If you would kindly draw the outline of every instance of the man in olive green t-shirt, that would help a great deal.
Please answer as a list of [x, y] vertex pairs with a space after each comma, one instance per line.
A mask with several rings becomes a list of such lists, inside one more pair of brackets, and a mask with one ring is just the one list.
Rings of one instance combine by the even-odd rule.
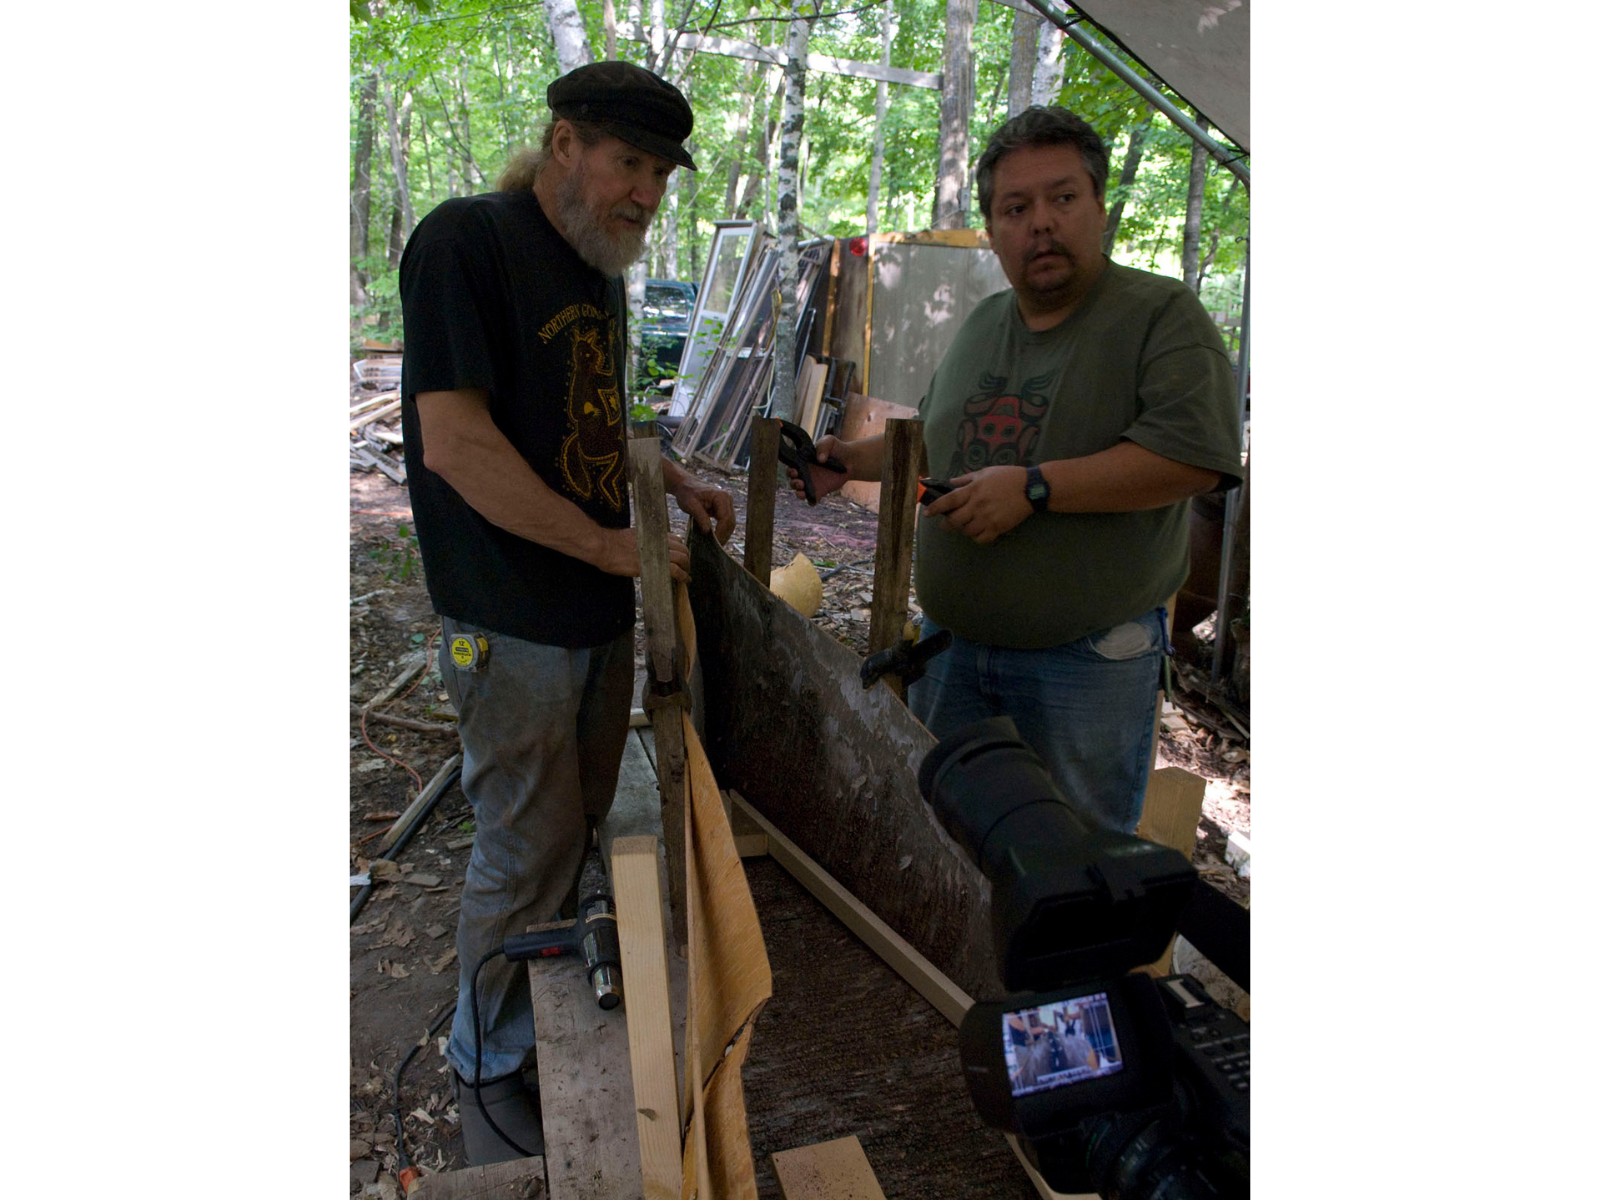
[[[1235, 380], [1220, 337], [1196, 296], [1180, 282], [1113, 263], [1102, 253], [1107, 152], [1092, 128], [1065, 109], [1033, 107], [995, 131], [977, 167], [979, 202], [991, 243], [1013, 288], [984, 299], [962, 325], [920, 404], [930, 471], [958, 486], [927, 507], [918, 528], [915, 575], [925, 637], [942, 626], [956, 637], [909, 692], [912, 711], [940, 739], [979, 718], [1009, 715], [1071, 800], [1103, 824], [1130, 832], [1140, 819], [1166, 634], [1162, 606], [1187, 576], [1188, 500], [1239, 480], [1241, 467]], [[882, 438], [843, 442], [824, 436], [816, 449], [845, 463], [846, 474], [813, 469], [818, 492], [881, 476]]]

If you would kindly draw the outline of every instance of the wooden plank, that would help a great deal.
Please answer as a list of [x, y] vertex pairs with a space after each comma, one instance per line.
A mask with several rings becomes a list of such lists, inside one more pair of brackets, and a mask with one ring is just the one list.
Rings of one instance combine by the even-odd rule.
[[[1196, 832], [1201, 815], [1206, 781], [1201, 777], [1176, 766], [1153, 769], [1148, 780], [1141, 819], [1135, 831], [1138, 836], [1179, 851], [1192, 862], [1196, 843]], [[1173, 937], [1159, 959], [1139, 970], [1158, 978], [1170, 974], [1175, 941]]]
[[458, 753], [451, 756], [379, 841], [375, 856], [383, 854], [396, 842], [427, 805], [431, 803], [443, 789], [451, 774], [462, 763], [462, 755]]
[[763, 417], [756, 419], [753, 431], [749, 464], [744, 559], [745, 568], [765, 587], [770, 583], [774, 523], [779, 464], [779, 421]]
[[[635, 507], [641, 567], [641, 594], [648, 670], [659, 684], [687, 683], [676, 679], [677, 621], [675, 611], [676, 592], [670, 573], [667, 540], [669, 526], [663, 482], [659, 441], [653, 421], [633, 427], [628, 449], [629, 473]], [[672, 926], [676, 946], [686, 942], [683, 864], [683, 747], [676, 707], [654, 709], [657, 774], [662, 808], [662, 834], [666, 849]]]
[[656, 838], [628, 837], [613, 841], [611, 862], [626, 999], [626, 1029], [633, 1086], [639, 1160], [644, 1200], [679, 1200], [682, 1184], [679, 1097], [674, 1059], [669, 987]]
[[886, 1200], [858, 1138], [851, 1135], [836, 1140], [774, 1153], [771, 1157], [780, 1192], [785, 1200]]
[[[900, 641], [907, 614], [911, 583], [912, 547], [915, 534], [917, 481], [923, 450], [920, 421], [892, 417], [886, 422], [879, 518], [874, 561], [874, 580], [870, 613], [868, 651], [873, 654]], [[898, 697], [905, 699], [904, 684], [896, 677], [884, 680]]]
[[386, 686], [362, 706], [367, 709], [372, 709], [385, 703], [392, 698], [413, 678], [422, 670], [428, 659], [427, 650], [418, 650], [401, 659], [398, 664], [400, 671]]
[[958, 1025], [973, 999], [784, 835], [738, 793], [730, 790], [734, 811], [760, 828], [767, 837], [768, 853], [884, 961], [931, 1003], [945, 1018]]
[[[842, 411], [838, 437], [842, 440], [852, 441], [875, 436], [885, 433], [888, 420], [897, 418], [914, 419], [918, 414], [914, 408], [851, 392]], [[880, 509], [881, 484], [873, 482], [849, 481], [842, 488], [845, 497], [876, 512]]]
[[469, 1167], [462, 1170], [421, 1176], [407, 1194], [409, 1200], [542, 1200], [547, 1194], [545, 1183], [545, 1160], [541, 1155], [477, 1167]]
[[691, 598], [699, 640], [706, 750], [721, 785], [737, 790], [785, 836], [970, 995], [999, 991], [983, 877], [939, 824], [917, 787], [916, 766], [936, 741], [887, 689], [859, 687], [860, 656], [756, 583], [710, 536], [691, 529]]
[[639, 1196], [640, 1166], [633, 1083], [628, 1044], [628, 1020], [625, 1010], [603, 1011], [596, 1002], [581, 958], [565, 956], [529, 961], [529, 978], [536, 1034], [542, 1117], [550, 1200], [630, 1200]]
[[400, 399], [396, 399], [370, 412], [361, 415], [350, 421], [349, 432], [353, 435], [362, 427], [373, 422], [383, 420], [399, 412], [401, 407]]

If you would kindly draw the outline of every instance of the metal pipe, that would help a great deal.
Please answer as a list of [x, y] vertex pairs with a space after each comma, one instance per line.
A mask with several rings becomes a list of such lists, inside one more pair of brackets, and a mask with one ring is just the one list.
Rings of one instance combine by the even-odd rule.
[[[1232, 560], [1239, 518], [1240, 488], [1228, 491], [1225, 503], [1224, 529], [1219, 572], [1218, 604], [1213, 644], [1211, 683], [1219, 684], [1228, 631], [1229, 605]], [[1240, 446], [1244, 449], [1244, 424], [1249, 391], [1250, 303], [1250, 248], [1247, 234], [1238, 376], [1238, 391]]]
[[1226, 148], [1209, 136], [1184, 112], [1142, 78], [1110, 50], [1081, 29], [1082, 19], [1069, 18], [1054, 0], [1026, 0], [1030, 5], [1096, 58], [1189, 136], [1205, 148], [1219, 163], [1237, 176], [1248, 192], [1250, 185], [1249, 169], [1239, 161], [1242, 155]]

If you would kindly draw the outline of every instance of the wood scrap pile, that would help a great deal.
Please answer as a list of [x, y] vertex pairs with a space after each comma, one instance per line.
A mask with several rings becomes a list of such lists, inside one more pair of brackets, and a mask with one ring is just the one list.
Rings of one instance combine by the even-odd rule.
[[399, 357], [382, 353], [353, 363], [349, 435], [351, 440], [350, 461], [352, 470], [380, 471], [398, 485], [406, 484], [400, 425]]

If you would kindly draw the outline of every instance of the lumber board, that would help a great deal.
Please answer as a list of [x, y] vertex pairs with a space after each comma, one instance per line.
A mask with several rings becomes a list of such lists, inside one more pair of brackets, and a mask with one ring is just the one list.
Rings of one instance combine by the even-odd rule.
[[774, 1153], [771, 1157], [780, 1192], [784, 1200], [886, 1200], [857, 1135]]
[[759, 827], [766, 834], [768, 854], [955, 1026], [973, 1004], [972, 998], [778, 830], [736, 791], [729, 791], [735, 813]]
[[[1196, 844], [1196, 831], [1201, 817], [1206, 780], [1175, 765], [1152, 770], [1147, 785], [1142, 814], [1135, 831], [1138, 836], [1179, 851], [1192, 862]], [[1168, 940], [1167, 949], [1155, 962], [1140, 969], [1156, 978], [1170, 974], [1176, 937]]]
[[407, 1194], [410, 1200], [541, 1200], [548, 1195], [545, 1185], [545, 1160], [540, 1155], [431, 1175], [423, 1175]]
[[378, 844], [376, 855], [384, 854], [400, 838], [422, 810], [442, 791], [452, 772], [461, 765], [462, 755], [458, 752], [450, 757], [395, 822], [390, 827]]
[[[879, 517], [874, 560], [874, 577], [869, 626], [868, 651], [873, 654], [900, 641], [910, 595], [913, 541], [915, 536], [917, 479], [923, 453], [920, 421], [892, 417], [886, 421]], [[886, 681], [898, 697], [904, 700], [904, 685], [897, 677]]]
[[691, 529], [691, 601], [698, 632], [704, 701], [696, 710], [705, 723], [705, 750], [721, 785], [739, 792], [755, 810], [966, 992], [978, 998], [1001, 994], [989, 923], [989, 884], [949, 837], [919, 794], [915, 770], [936, 741], [898, 698], [879, 686], [866, 691], [859, 686], [860, 657], [756, 583], [710, 536]]
[[373, 709], [389, 701], [416, 675], [422, 671], [428, 660], [428, 652], [420, 649], [403, 658], [398, 662], [399, 672], [389, 683], [362, 706], [365, 709]]
[[744, 563], [747, 570], [765, 587], [770, 583], [776, 496], [778, 486], [780, 426], [774, 418], [761, 417], [756, 419], [753, 429], [748, 474]]
[[640, 1165], [625, 1010], [603, 1011], [594, 999], [582, 960], [571, 956], [530, 960], [529, 977], [536, 1034], [542, 1117], [550, 1200], [627, 1200], [639, 1195]]
[[614, 840], [611, 859], [625, 991], [627, 1041], [632, 1075], [640, 1178], [644, 1200], [679, 1200], [683, 1180], [679, 1131], [681, 1119], [674, 1056], [669, 987], [656, 838], [628, 837]]

